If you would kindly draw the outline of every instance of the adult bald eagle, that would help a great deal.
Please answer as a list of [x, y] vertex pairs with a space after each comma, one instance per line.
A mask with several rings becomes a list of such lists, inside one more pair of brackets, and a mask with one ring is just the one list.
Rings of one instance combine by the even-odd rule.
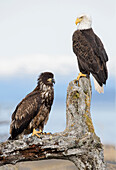
[[[45, 124], [47, 123], [49, 115], [53, 101], [54, 97], [54, 94], [53, 83], [55, 83], [54, 78], [53, 79], [54, 75], [50, 72], [43, 72], [45, 73], [41, 73], [38, 79], [38, 82], [36, 88], [23, 99], [17, 106], [13, 114], [12, 115], [12, 119], [10, 127], [10, 131], [11, 137], [10, 135], [9, 139], [17, 139], [21, 138], [25, 135], [33, 132], [33, 135], [38, 133], [42, 132]], [[35, 130], [35, 129], [39, 129], [39, 132]]]
[[90, 16], [86, 15], [82, 15], [76, 19], [76, 25], [79, 23], [78, 29], [74, 32], [72, 39], [73, 41], [73, 50], [77, 57], [79, 69], [81, 73], [79, 75], [77, 79], [79, 79], [81, 75], [82, 76], [86, 76], [83, 74], [85, 74], [89, 75], [90, 73], [92, 74], [94, 78], [94, 82], [95, 88], [99, 93], [104, 93], [103, 84], [106, 84], [106, 81], [108, 77], [108, 73], [106, 65], [107, 60], [108, 62], [108, 57], [103, 45], [99, 37], [96, 35], [91, 27], [92, 21]]

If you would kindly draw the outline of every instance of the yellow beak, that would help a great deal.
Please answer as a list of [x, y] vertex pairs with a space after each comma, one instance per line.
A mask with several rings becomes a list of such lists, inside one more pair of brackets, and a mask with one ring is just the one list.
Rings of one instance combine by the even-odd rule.
[[55, 81], [54, 78], [49, 78], [47, 81], [51, 83], [54, 83], [55, 85]]
[[76, 25], [82, 21], [82, 19], [78, 18], [77, 18], [75, 22]]

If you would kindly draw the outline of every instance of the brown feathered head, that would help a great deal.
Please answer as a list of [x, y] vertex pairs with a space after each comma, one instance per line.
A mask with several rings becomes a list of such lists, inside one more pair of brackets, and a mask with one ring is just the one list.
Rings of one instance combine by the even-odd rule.
[[53, 86], [53, 82], [54, 84], [55, 82], [53, 73], [49, 72], [45, 72], [41, 73], [38, 79], [38, 84], [41, 82], [45, 84], [46, 85], [48, 85]]

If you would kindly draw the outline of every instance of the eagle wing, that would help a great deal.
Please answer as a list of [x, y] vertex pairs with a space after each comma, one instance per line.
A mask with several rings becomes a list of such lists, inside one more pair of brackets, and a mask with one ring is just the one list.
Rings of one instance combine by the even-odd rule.
[[25, 129], [26, 129], [33, 118], [37, 115], [41, 108], [43, 102], [44, 102], [41, 98], [39, 93], [35, 91], [36, 92], [32, 92], [25, 97], [17, 106], [13, 114], [12, 115], [12, 120], [10, 128], [10, 133], [12, 138], [14, 138], [19, 134], [21, 134], [24, 130]]
[[101, 42], [101, 41], [94, 33], [92, 29], [87, 29], [89, 30], [77, 30], [73, 35], [73, 50], [77, 57], [78, 61], [79, 68], [82, 73], [89, 74], [90, 71], [100, 85], [102, 86], [102, 83], [106, 84], [107, 75], [106, 60], [107, 62], [108, 58], [102, 43]]
[[108, 61], [108, 57], [103, 44], [100, 39], [95, 33], [94, 36], [95, 34], [96, 45], [95, 43], [95, 48], [93, 48], [97, 56], [99, 56], [102, 61], [103, 62], [107, 62]]

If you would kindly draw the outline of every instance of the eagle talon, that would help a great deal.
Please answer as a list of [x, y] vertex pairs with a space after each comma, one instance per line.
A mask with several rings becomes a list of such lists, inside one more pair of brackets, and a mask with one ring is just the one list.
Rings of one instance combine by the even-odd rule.
[[43, 132], [40, 134], [45, 135], [46, 135], [46, 132]]
[[41, 137], [37, 134], [42, 134], [42, 130], [36, 131], [34, 127], [32, 135], [33, 137], [35, 135], [40, 138]]
[[46, 133], [46, 135], [53, 135], [51, 134], [53, 133], [50, 132]]
[[86, 75], [81, 73], [82, 72], [80, 72], [77, 78], [77, 81], [79, 81], [80, 77], [86, 77]]

